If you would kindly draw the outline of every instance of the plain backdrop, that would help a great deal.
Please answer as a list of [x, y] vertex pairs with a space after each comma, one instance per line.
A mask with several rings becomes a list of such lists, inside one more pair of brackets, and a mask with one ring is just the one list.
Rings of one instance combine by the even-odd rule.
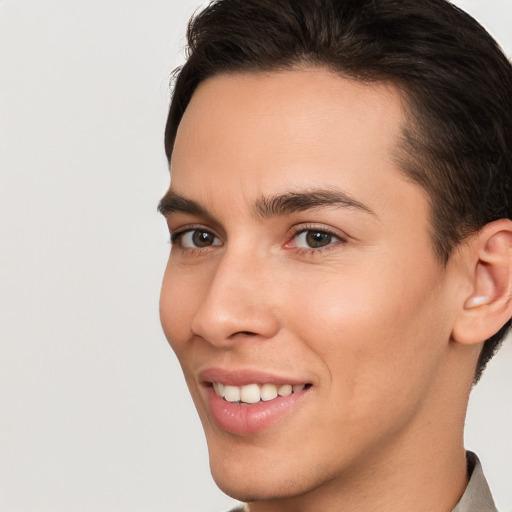
[[[209, 474], [206, 449], [202, 432], [178, 366], [160, 330], [158, 315], [159, 287], [169, 248], [165, 224], [156, 212], [156, 204], [169, 182], [162, 142], [171, 70], [183, 60], [185, 24], [200, 2], [193, 0], [4, 0], [0, 2], [0, 509], [4, 512], [117, 512], [148, 511], [213, 512], [227, 510], [234, 502], [217, 490]], [[512, 343], [506, 344], [473, 394], [467, 425], [467, 446], [479, 453], [502, 512], [512, 512], [512, 397]], [[470, 0], [459, 3], [476, 16], [512, 55], [512, 0]]]

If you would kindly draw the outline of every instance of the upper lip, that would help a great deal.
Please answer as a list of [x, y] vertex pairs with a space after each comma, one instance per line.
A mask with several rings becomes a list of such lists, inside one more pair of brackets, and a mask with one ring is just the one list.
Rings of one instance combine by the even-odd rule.
[[250, 369], [235, 369], [216, 367], [207, 367], [198, 372], [199, 381], [204, 384], [210, 384], [214, 382], [218, 382], [226, 385], [237, 386], [242, 386], [250, 384], [264, 384], [271, 383], [277, 385], [283, 385], [287, 384], [296, 385], [311, 383], [310, 380], [267, 372]]

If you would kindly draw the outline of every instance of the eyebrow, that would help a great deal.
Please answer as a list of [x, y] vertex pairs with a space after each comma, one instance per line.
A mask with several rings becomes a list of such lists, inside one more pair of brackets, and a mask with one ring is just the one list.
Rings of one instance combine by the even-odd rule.
[[358, 210], [372, 215], [376, 215], [369, 207], [351, 197], [341, 190], [335, 189], [314, 189], [309, 190], [279, 194], [267, 197], [263, 197], [256, 201], [254, 208], [254, 212], [257, 216], [265, 218], [299, 212], [326, 206], [332, 206]]
[[171, 190], [169, 190], [160, 201], [158, 205], [158, 211], [165, 216], [174, 213], [181, 213], [206, 217], [211, 217], [211, 214], [198, 203], [190, 199], [188, 199]]
[[[300, 212], [327, 206], [332, 206], [347, 209], [355, 209], [372, 215], [376, 215], [370, 208], [338, 189], [314, 189], [294, 192], [288, 192], [259, 198], [253, 205], [253, 214], [257, 217], [266, 218]], [[182, 196], [175, 191], [169, 190], [159, 202], [158, 211], [164, 216], [174, 213], [180, 213], [200, 216], [208, 218], [213, 218], [212, 214], [195, 201]]]

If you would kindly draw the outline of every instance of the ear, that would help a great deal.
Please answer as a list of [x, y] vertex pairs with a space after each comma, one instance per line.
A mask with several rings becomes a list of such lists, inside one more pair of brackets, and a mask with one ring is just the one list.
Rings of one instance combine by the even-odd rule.
[[471, 283], [469, 290], [462, 299], [463, 305], [456, 319], [452, 333], [452, 339], [457, 342], [465, 344], [474, 344], [483, 342], [496, 333], [512, 316], [512, 220], [502, 219], [488, 224], [475, 234], [462, 249], [466, 254], [465, 263], [469, 272], [468, 276]]

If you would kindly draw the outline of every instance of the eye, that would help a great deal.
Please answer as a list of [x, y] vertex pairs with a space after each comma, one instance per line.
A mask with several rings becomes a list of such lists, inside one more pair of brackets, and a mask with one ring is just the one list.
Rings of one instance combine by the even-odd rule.
[[341, 238], [327, 231], [318, 229], [305, 229], [300, 231], [295, 235], [293, 244], [296, 248], [305, 249], [321, 249], [341, 240]]
[[221, 246], [221, 240], [209, 231], [202, 229], [191, 229], [189, 230], [180, 232], [172, 235], [171, 240], [173, 244], [177, 243], [182, 249], [188, 249], [207, 248], [213, 246]]

